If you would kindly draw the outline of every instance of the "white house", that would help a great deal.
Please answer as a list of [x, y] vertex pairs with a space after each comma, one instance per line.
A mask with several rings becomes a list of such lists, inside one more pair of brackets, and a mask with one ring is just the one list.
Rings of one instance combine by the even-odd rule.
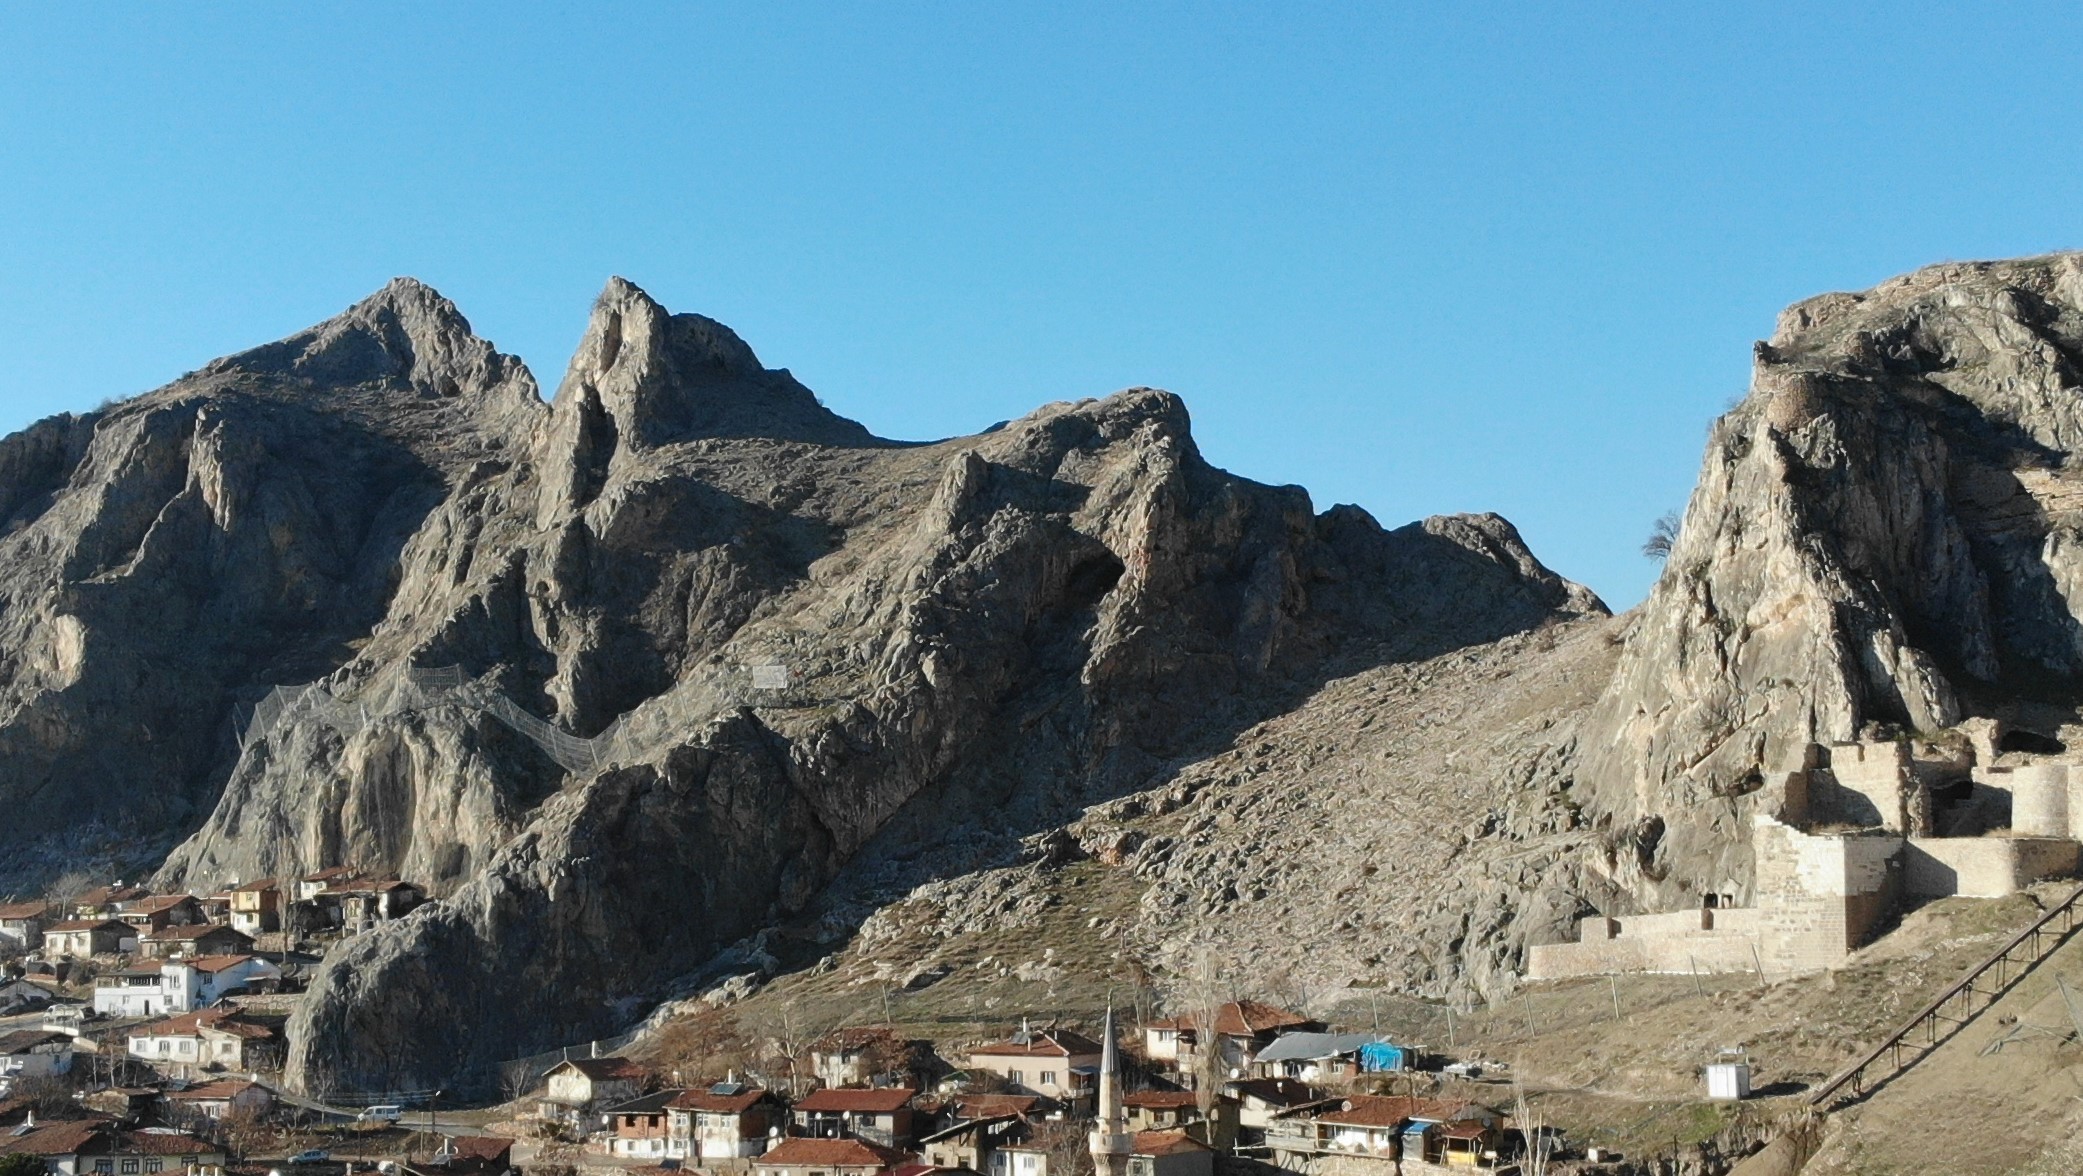
[[170, 1006], [170, 996], [160, 967], [146, 967], [121, 970], [97, 976], [94, 981], [93, 1010], [103, 1016], [130, 1018], [160, 1016], [176, 1010]]
[[42, 1030], [19, 1030], [0, 1037], [0, 1079], [40, 1078], [69, 1072], [72, 1064], [73, 1039], [64, 1033]]
[[228, 1070], [251, 1070], [271, 1067], [279, 1060], [280, 1046], [278, 1035], [267, 1026], [244, 1020], [228, 1009], [205, 1009], [133, 1029], [127, 1036], [129, 1056], [181, 1073], [214, 1064]]

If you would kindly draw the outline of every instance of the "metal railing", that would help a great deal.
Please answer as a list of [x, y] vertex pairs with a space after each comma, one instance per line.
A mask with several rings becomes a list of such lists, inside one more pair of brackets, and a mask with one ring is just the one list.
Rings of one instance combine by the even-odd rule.
[[1810, 1105], [1826, 1110], [1837, 1103], [1866, 1097], [1918, 1062], [2001, 997], [2078, 929], [2078, 909], [2083, 906], [2083, 886], [2078, 888], [1974, 968], [1856, 1062], [1826, 1082], [1809, 1097]]

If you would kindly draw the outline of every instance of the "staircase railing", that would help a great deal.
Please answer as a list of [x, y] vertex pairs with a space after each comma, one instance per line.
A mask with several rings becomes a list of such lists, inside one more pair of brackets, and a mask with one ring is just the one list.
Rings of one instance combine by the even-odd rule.
[[1987, 959], [1980, 963], [1857, 1061], [1810, 1094], [1809, 1103], [1821, 1109], [1865, 1097], [1917, 1063], [2002, 996], [2077, 930], [2083, 905], [2083, 887], [2079, 887]]

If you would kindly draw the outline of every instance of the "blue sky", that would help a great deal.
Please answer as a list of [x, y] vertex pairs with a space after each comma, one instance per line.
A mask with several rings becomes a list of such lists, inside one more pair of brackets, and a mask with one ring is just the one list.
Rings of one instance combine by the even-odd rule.
[[364, 5], [55, 5], [0, 8], [0, 428], [148, 389], [208, 360], [321, 320], [400, 273], [428, 280], [552, 388], [604, 280], [627, 275], [674, 309], [709, 313], [877, 433], [916, 439], [970, 432], [1043, 404], [1148, 383], [1183, 394], [1209, 459], [1254, 479], [1307, 485], [1320, 507], [1356, 501], [1390, 526], [1439, 511], [1494, 510], [1516, 521], [1540, 557], [1625, 608], [1642, 597], [1657, 569], [1636, 551], [1653, 517], [1685, 500], [1706, 426], [1745, 387], [1750, 346], [1787, 302], [1936, 262], [2079, 246], [2082, 8], [2023, 5], [1817, 7], [1539, 4], [1458, 14], [1415, 5], [839, 5]]

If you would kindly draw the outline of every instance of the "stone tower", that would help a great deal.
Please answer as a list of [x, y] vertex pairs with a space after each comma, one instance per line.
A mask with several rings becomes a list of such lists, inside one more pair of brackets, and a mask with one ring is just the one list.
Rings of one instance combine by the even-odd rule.
[[1095, 1176], [1126, 1176], [1132, 1149], [1131, 1137], [1127, 1132], [1115, 1037], [1114, 1015], [1110, 1005], [1105, 1019], [1098, 1089], [1097, 1123], [1090, 1137], [1090, 1149], [1093, 1160]]

